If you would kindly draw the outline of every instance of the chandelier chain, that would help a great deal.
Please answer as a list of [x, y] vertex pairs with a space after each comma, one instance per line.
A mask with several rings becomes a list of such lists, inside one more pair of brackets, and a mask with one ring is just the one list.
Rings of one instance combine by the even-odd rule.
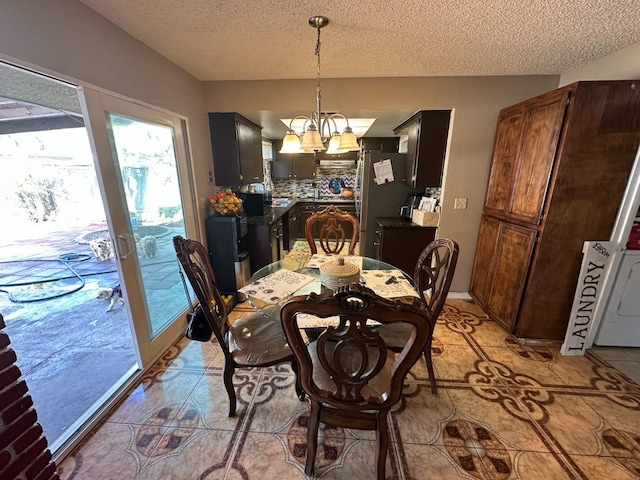
[[[309, 24], [317, 29], [317, 39], [314, 53], [317, 57], [317, 64], [316, 107], [310, 116], [298, 115], [289, 121], [289, 128], [284, 138], [280, 153], [297, 153], [303, 151], [308, 153], [327, 150], [327, 153], [341, 153], [361, 150], [356, 138], [351, 128], [347, 117], [340, 113], [336, 112], [331, 113], [322, 111], [321, 102], [321, 59], [320, 54], [321, 46], [320, 29], [329, 24], [329, 19], [323, 16], [314, 16], [309, 19]], [[305, 119], [302, 129], [305, 134], [299, 135], [293, 130], [293, 122], [298, 119]], [[346, 124], [342, 133], [338, 132], [337, 119], [342, 119]]]

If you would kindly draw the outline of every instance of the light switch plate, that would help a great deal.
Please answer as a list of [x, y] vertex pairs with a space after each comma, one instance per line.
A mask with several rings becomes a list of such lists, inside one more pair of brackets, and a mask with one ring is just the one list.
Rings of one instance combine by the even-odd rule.
[[463, 197], [459, 197], [454, 199], [454, 209], [466, 209], [467, 207], [467, 198]]

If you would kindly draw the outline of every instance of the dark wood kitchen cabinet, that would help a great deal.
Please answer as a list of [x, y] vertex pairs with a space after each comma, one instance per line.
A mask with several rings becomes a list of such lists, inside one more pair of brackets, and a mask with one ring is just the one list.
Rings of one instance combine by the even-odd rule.
[[316, 170], [316, 159], [314, 153], [309, 153], [287, 154], [279, 153], [282, 143], [281, 139], [272, 140], [273, 150], [273, 179], [310, 179], [315, 178]]
[[258, 223], [254, 224], [249, 221], [248, 230], [248, 236], [250, 256], [250, 265], [252, 274], [261, 268], [282, 258], [284, 254], [284, 236], [283, 219], [282, 217], [270, 223]]
[[300, 205], [296, 204], [288, 213], [288, 228], [286, 229], [288, 236], [288, 249], [290, 249], [295, 241], [299, 238], [300, 226]]
[[405, 174], [404, 183], [414, 188], [441, 187], [447, 148], [451, 110], [424, 110], [418, 112], [394, 129], [394, 134], [408, 135], [407, 150], [407, 160], [405, 164]]
[[[298, 206], [298, 221], [297, 238], [306, 238], [305, 229], [305, 225], [308, 218], [315, 213], [317, 208], [315, 203], [300, 203]], [[317, 224], [312, 230], [314, 237], [318, 236]]]
[[209, 122], [213, 156], [216, 186], [237, 186], [254, 183], [263, 182], [263, 170], [262, 147], [261, 127], [237, 113], [209, 113]]
[[376, 219], [376, 239], [374, 243], [376, 251], [376, 258], [397, 267], [412, 277], [419, 255], [428, 244], [435, 239], [437, 227], [422, 227], [400, 217], [381, 217]]
[[469, 293], [486, 312], [517, 337], [528, 339], [562, 340], [566, 331], [582, 259], [584, 241], [608, 240], [615, 220], [640, 140], [640, 91], [637, 81], [596, 81], [574, 83], [500, 111], [494, 144], [494, 151], [473, 267]]
[[379, 151], [385, 153], [398, 153], [399, 147], [399, 137], [362, 137], [360, 141], [361, 143], [361, 149], [365, 151]]

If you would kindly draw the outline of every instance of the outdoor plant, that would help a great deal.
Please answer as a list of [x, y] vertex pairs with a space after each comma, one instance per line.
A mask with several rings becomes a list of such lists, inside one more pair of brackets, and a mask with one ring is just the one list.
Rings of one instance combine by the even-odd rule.
[[61, 179], [47, 178], [36, 178], [29, 174], [26, 179], [17, 186], [16, 194], [18, 198], [20, 205], [27, 213], [30, 220], [36, 223], [49, 220], [57, 214], [58, 210], [58, 198], [66, 197], [68, 193], [64, 187]]

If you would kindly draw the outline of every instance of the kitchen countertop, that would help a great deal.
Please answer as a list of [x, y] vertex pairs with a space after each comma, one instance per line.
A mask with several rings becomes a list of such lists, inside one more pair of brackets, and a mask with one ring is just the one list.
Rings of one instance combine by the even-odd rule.
[[403, 217], [377, 217], [376, 220], [379, 226], [383, 227], [392, 228], [399, 228], [397, 227], [406, 228], [438, 228], [436, 227], [430, 227], [422, 226], [412, 222], [410, 219]]
[[277, 221], [293, 208], [296, 204], [296, 202], [292, 202], [292, 203], [286, 206], [282, 207], [272, 207], [271, 211], [265, 215], [261, 216], [247, 216], [247, 223], [250, 225], [254, 225], [271, 224]]
[[320, 205], [328, 205], [332, 204], [339, 205], [355, 205], [355, 200], [344, 199], [340, 198], [321, 198], [317, 199], [309, 198], [302, 198], [292, 202], [285, 206], [272, 207], [272, 211], [267, 214], [262, 216], [248, 216], [247, 219], [248, 224], [254, 225], [271, 224], [277, 221], [298, 204], [303, 203], [307, 204], [312, 203]]

